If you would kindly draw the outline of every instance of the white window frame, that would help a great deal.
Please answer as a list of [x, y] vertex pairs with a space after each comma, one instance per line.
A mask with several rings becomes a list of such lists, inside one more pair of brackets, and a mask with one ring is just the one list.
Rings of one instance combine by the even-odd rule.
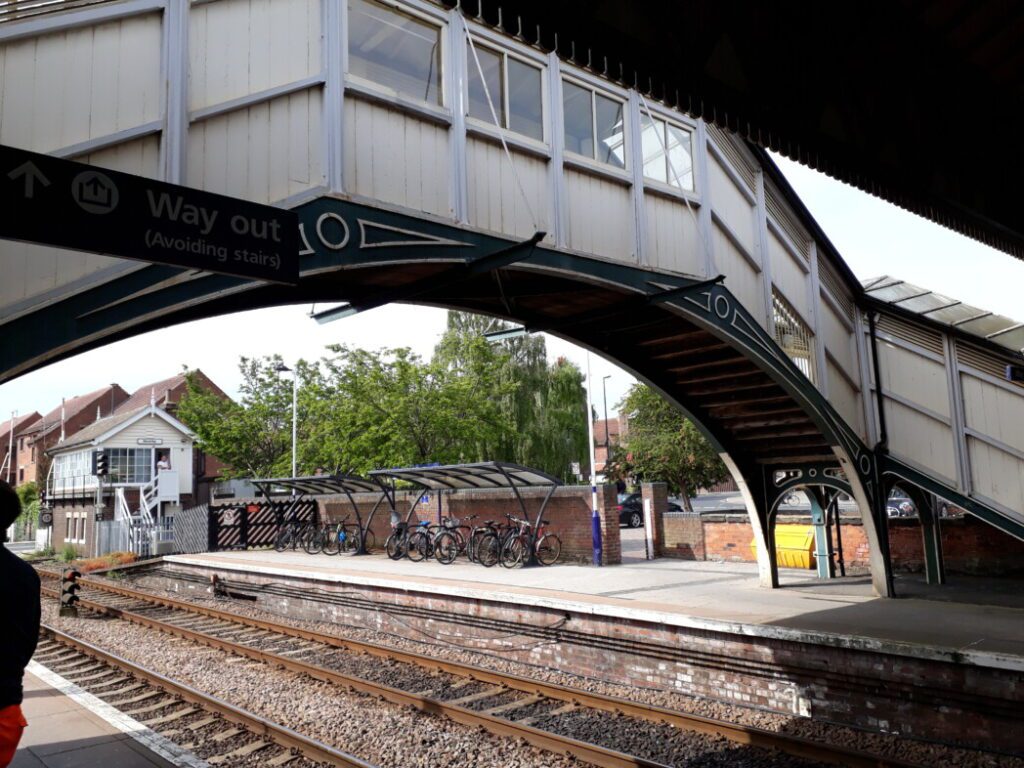
[[[476, 62], [467, 50], [465, 93], [467, 129], [487, 135], [500, 135], [523, 145], [528, 149], [535, 151], [540, 150], [547, 154], [550, 146], [550, 140], [547, 115], [550, 107], [548, 87], [547, 62], [536, 58], [520, 54], [489, 36], [482, 35], [477, 29], [470, 29], [467, 24], [467, 37], [472, 36], [472, 44], [477, 50], [484, 49], [491, 53], [502, 56], [502, 107], [508, 123], [510, 115], [508, 97], [508, 59], [512, 58], [539, 71], [541, 90], [541, 114], [540, 119], [542, 136], [540, 140], [517, 132], [506, 126], [495, 126], [492, 119], [485, 120], [471, 116], [469, 112], [469, 77], [479, 74], [476, 67]], [[469, 43], [468, 38], [466, 44], [468, 49]]]
[[65, 542], [75, 544], [84, 544], [86, 540], [86, 512], [78, 510], [66, 511], [66, 521]]
[[[424, 3], [402, 2], [388, 2], [384, 0], [366, 0], [396, 13], [406, 15], [437, 28], [439, 36], [440, 60], [439, 84], [441, 99], [440, 104], [411, 98], [377, 82], [353, 74], [347, 69], [351, 58], [348, 32], [350, 28], [349, 19], [345, 18], [344, 27], [345, 33], [342, 43], [345, 49], [343, 59], [346, 63], [346, 69], [343, 73], [346, 92], [394, 107], [402, 111], [426, 117], [437, 122], [451, 125], [451, 95], [446, 83], [446, 74], [452, 65], [452, 59], [448, 43], [448, 18], [442, 11]], [[346, 13], [351, 13], [351, 9], [346, 2]]]
[[155, 449], [147, 446], [107, 446], [105, 449], [108, 459], [108, 466], [112, 471], [112, 451], [149, 451], [150, 480], [142, 482], [119, 482], [109, 481], [109, 485], [114, 487], [135, 488], [147, 484], [152, 481], [156, 474], [155, 465]]
[[[643, 131], [643, 122], [646, 117], [651, 119], [687, 132], [690, 138], [691, 172], [693, 187], [688, 189], [677, 186], [672, 181], [664, 182], [647, 176], [641, 168], [645, 188], [662, 193], [679, 197], [695, 198], [699, 189], [697, 148], [697, 127], [679, 119], [667, 117], [664, 112], [653, 109], [648, 113], [641, 102], [640, 111], [640, 130]], [[670, 169], [667, 176], [672, 177]], [[668, 164], [666, 159], [666, 169], [668, 169]], [[667, 148], [667, 138], [663, 137], [666, 142]]]
[[[565, 161], [567, 165], [632, 183], [632, 173], [629, 149], [634, 138], [631, 134], [629, 113], [630, 109], [628, 93], [620, 93], [599, 82], [581, 76], [575, 72], [560, 68], [560, 76], [562, 84], [568, 83], [587, 90], [591, 92], [591, 127], [595, 150], [595, 157], [589, 157], [564, 148]], [[596, 119], [597, 121], [596, 98], [598, 94], [621, 104], [623, 112], [623, 160], [624, 164], [622, 168], [600, 161], [596, 158], [597, 138]], [[565, 131], [564, 103], [562, 109], [563, 122], [556, 130]], [[564, 99], [564, 89], [560, 88], [559, 98]]]

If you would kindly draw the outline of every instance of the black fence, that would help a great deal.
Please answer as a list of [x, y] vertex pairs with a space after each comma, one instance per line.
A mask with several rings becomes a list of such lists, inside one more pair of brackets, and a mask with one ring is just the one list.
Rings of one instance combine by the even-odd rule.
[[279, 526], [288, 521], [306, 522], [310, 521], [319, 522], [318, 506], [316, 501], [307, 499], [296, 502], [290, 499], [285, 500], [218, 504], [208, 509], [208, 551], [239, 550], [273, 545]]

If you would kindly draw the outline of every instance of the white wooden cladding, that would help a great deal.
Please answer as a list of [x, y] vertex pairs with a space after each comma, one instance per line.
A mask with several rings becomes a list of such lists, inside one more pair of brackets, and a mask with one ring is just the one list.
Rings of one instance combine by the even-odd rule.
[[189, 16], [189, 101], [188, 109], [194, 111], [300, 80], [322, 71], [321, 46], [321, 13], [319, 0], [220, 0], [192, 6]]
[[159, 119], [162, 114], [161, 56], [162, 18], [157, 12], [15, 41], [0, 47], [0, 143], [40, 152], [49, 152], [122, 131]]
[[[544, 89], [545, 145], [508, 134], [512, 162], [494, 138], [465, 133], [465, 122], [452, 112], [465, 102], [453, 92], [465, 82], [462, 23], [456, 13], [419, 0], [404, 0], [413, 12], [443, 27], [444, 96], [440, 107], [401, 102], [367, 83], [344, 79], [346, 0], [207, 0], [186, 6], [123, 4], [125, 18], [111, 18], [111, 5], [91, 23], [88, 12], [69, 26], [53, 13], [54, 32], [0, 40], [0, 142], [144, 175], [179, 179], [186, 185], [282, 206], [326, 189], [454, 221], [510, 237], [527, 238], [537, 227], [572, 251], [702, 278], [725, 272], [727, 285], [762, 323], [771, 323], [766, 303], [774, 283], [817, 334], [820, 298], [807, 267], [807, 246], [795, 215], [772, 186], [763, 184], [753, 154], [726, 133], [705, 125], [470, 22], [470, 31], [493, 47], [504, 46], [547, 70]], [[626, 104], [627, 169], [561, 166], [560, 81], [564, 74], [611, 94]], [[636, 148], [641, 109], [692, 128], [695, 190], [685, 198], [676, 190], [646, 188]], [[23, 277], [13, 297], [24, 302], [118, 263], [100, 257], [59, 255], [78, 264]], [[849, 374], [853, 320], [829, 326], [828, 348]], [[26, 263], [27, 246], [2, 243], [3, 261]], [[763, 185], [767, 198], [759, 214], [756, 191]], [[53, 262], [59, 252], [43, 250]]]

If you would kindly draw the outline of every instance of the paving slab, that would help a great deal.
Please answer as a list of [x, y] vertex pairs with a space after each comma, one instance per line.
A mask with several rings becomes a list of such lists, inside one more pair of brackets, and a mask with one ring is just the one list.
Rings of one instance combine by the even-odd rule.
[[[22, 709], [29, 724], [16, 752], [10, 768], [174, 768], [182, 763], [170, 761], [154, 753], [123, 730], [50, 685], [32, 672], [26, 672], [24, 679], [25, 694]], [[45, 675], [47, 671], [41, 670], [38, 674]]]
[[969, 601], [978, 591], [964, 590], [966, 602], [911, 597], [884, 600], [873, 595], [869, 578], [859, 577], [821, 581], [808, 571], [783, 570], [783, 589], [769, 590], [758, 586], [756, 564], [661, 559], [604, 567], [561, 565], [524, 569], [484, 568], [461, 560], [447, 567], [435, 562], [392, 561], [383, 555], [355, 556], [309, 555], [300, 551], [250, 550], [167, 557], [166, 561], [271, 575], [288, 575], [356, 585], [361, 584], [548, 607], [683, 626], [873, 650], [1024, 671], [1024, 608], [1013, 605], [986, 605]]

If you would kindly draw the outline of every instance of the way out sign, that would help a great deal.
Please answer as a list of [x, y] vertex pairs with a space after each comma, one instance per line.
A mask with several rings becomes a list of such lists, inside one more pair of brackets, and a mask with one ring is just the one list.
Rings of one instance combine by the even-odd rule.
[[0, 186], [4, 203], [0, 221], [0, 237], [282, 283], [298, 283], [298, 220], [294, 212], [7, 147], [0, 146]]

